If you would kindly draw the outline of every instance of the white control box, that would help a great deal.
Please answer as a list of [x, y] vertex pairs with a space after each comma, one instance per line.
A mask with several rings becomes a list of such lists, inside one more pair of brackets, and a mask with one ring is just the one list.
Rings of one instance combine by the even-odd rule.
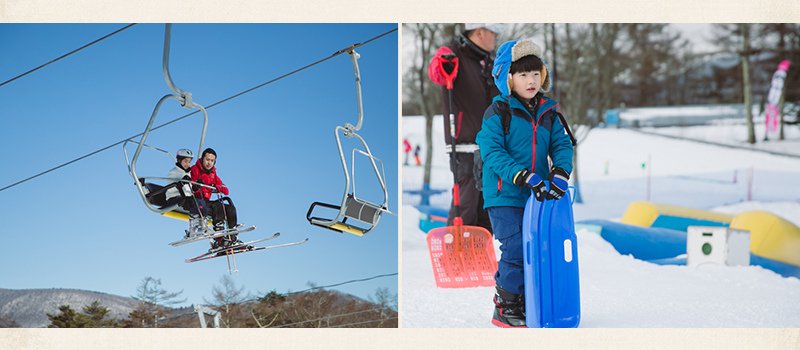
[[695, 226], [689, 226], [687, 230], [687, 266], [696, 266], [702, 264], [709, 263], [733, 266], [748, 266], [750, 263], [750, 233], [747, 231], [735, 230], [725, 227]]

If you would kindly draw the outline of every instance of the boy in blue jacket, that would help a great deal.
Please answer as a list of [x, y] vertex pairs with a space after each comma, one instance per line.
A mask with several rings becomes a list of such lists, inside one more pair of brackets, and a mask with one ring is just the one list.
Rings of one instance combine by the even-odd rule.
[[[542, 50], [530, 40], [508, 41], [499, 47], [492, 73], [499, 93], [485, 112], [482, 127], [476, 138], [483, 161], [482, 183], [483, 187], [484, 206], [488, 211], [495, 237], [501, 244], [501, 256], [495, 277], [497, 293], [494, 297], [495, 308], [492, 323], [500, 327], [525, 327], [525, 315], [523, 267], [522, 226], [524, 208], [530, 194], [540, 201], [561, 198], [567, 189], [569, 176], [572, 170], [573, 148], [572, 137], [562, 118], [557, 115], [557, 102], [543, 95], [551, 86], [549, 73], [542, 59]], [[546, 178], [551, 184], [549, 190], [544, 184]]]

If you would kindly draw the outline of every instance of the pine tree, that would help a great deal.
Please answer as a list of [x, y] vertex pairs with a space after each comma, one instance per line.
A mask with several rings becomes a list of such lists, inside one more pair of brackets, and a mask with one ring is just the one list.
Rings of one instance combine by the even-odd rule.
[[69, 305], [60, 305], [59, 308], [59, 313], [55, 315], [47, 314], [47, 316], [51, 323], [48, 326], [48, 328], [83, 328], [79, 323], [77, 319], [77, 315], [76, 311], [72, 309]]
[[118, 321], [113, 319], [106, 319], [109, 313], [109, 309], [101, 305], [99, 301], [95, 301], [87, 306], [83, 306], [83, 315], [78, 316], [83, 316], [87, 319], [87, 323], [88, 327], [99, 328], [103, 328], [118, 327], [119, 325]]
[[59, 314], [53, 315], [48, 313], [47, 316], [51, 323], [47, 328], [100, 328], [117, 327], [120, 325], [115, 319], [106, 319], [109, 312], [108, 308], [101, 305], [99, 301], [94, 301], [90, 305], [82, 307], [83, 313], [79, 313], [74, 310], [68, 305], [63, 305], [59, 306]]

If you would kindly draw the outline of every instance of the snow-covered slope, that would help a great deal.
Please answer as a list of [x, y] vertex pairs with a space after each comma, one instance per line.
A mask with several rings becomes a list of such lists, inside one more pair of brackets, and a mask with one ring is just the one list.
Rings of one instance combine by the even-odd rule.
[[[648, 193], [651, 200], [734, 214], [750, 210], [768, 210], [800, 225], [800, 186], [796, 186], [800, 172], [800, 160], [755, 152], [652, 136], [628, 130], [595, 129], [579, 147], [580, 188], [584, 203], [574, 205], [576, 220], [594, 218], [619, 219], [630, 201], [647, 199]], [[589, 231], [579, 231], [578, 235], [581, 282], [582, 327], [800, 327], [800, 280], [781, 276], [757, 266], [744, 267], [704, 266], [697, 268], [655, 265], [618, 254], [610, 244]], [[439, 289], [435, 287], [424, 235], [417, 227], [419, 212], [413, 207], [420, 197], [406, 194], [404, 198], [403, 229], [402, 327], [490, 327], [493, 288]], [[432, 184], [433, 188], [449, 188], [453, 182], [441, 140], [435, 140]], [[403, 133], [414, 144], [423, 141], [424, 121], [420, 118], [403, 118]], [[418, 189], [422, 182], [422, 168], [405, 166], [403, 175], [404, 189]], [[431, 204], [443, 207], [448, 205], [450, 197], [448, 192], [431, 198]], [[434, 122], [434, 135], [441, 135], [441, 120]], [[648, 187], [648, 158], [651, 177]]]

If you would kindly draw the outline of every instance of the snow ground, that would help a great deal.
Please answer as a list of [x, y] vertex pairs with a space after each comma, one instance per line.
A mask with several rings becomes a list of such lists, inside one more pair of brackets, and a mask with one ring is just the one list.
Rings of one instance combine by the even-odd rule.
[[769, 141], [763, 141], [765, 132], [764, 117], [754, 119], [754, 128], [757, 143], [752, 145], [746, 142], [747, 138], [746, 127], [743, 120], [736, 119], [716, 120], [710, 125], [682, 127], [642, 128], [643, 131], [664, 135], [717, 143], [738, 147], [782, 153], [793, 155], [800, 157], [800, 125], [786, 125], [784, 129], [785, 140], [779, 141], [777, 133], [769, 135]]
[[[654, 136], [624, 129], [594, 129], [579, 148], [580, 188], [584, 203], [574, 205], [576, 220], [596, 218], [619, 219], [630, 201], [647, 199], [648, 194], [647, 167], [642, 165], [650, 159], [650, 200], [734, 214], [755, 209], [770, 211], [800, 225], [800, 186], [796, 185], [800, 170], [800, 159]], [[757, 266], [733, 267], [704, 265], [698, 268], [656, 265], [621, 255], [595, 233], [580, 231], [578, 237], [581, 289], [582, 327], [800, 327], [800, 280], [781, 276]], [[418, 196], [404, 194], [403, 219], [402, 327], [490, 327], [493, 288], [439, 289], [435, 287], [424, 235], [417, 227], [419, 212], [412, 206], [420, 200]], [[432, 188], [448, 188], [453, 184], [442, 139], [435, 137]], [[424, 122], [422, 118], [404, 117], [403, 134], [413, 145], [424, 140]], [[422, 182], [422, 167], [406, 166], [403, 171], [403, 189], [419, 189]], [[716, 127], [696, 127], [698, 137], [717, 139], [730, 135]], [[431, 205], [445, 207], [449, 204], [450, 193], [431, 197]], [[434, 135], [441, 135], [442, 122], [439, 118], [434, 123]]]

